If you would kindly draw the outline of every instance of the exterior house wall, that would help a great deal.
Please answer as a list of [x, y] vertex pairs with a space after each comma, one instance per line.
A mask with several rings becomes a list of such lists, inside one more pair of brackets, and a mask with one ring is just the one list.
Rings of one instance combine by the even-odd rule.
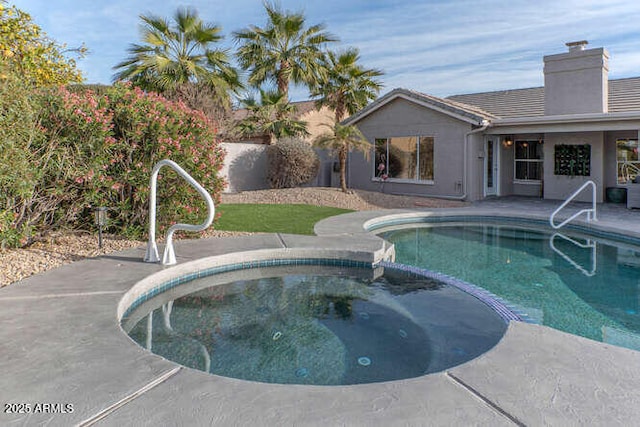
[[[468, 139], [465, 143], [465, 134], [471, 130], [470, 125], [463, 134], [460, 140], [462, 144], [468, 143], [467, 164], [463, 167], [467, 168], [466, 180], [467, 182], [466, 188], [467, 200], [478, 200], [484, 198], [484, 174], [485, 148], [484, 143], [485, 139], [482, 133], [473, 134], [469, 135]], [[464, 150], [464, 146], [461, 145], [461, 150]], [[462, 176], [460, 180], [455, 182], [462, 182]]]
[[606, 132], [605, 137], [603, 155], [603, 161], [605, 165], [605, 172], [603, 178], [603, 186], [604, 188], [617, 186], [617, 164], [616, 141], [617, 139], [627, 137], [625, 132]]
[[[371, 143], [373, 152], [373, 144], [376, 138], [383, 138], [409, 136], [434, 136], [434, 181], [417, 183], [395, 181], [390, 179], [384, 183], [373, 179], [374, 169], [371, 158], [367, 161], [362, 154], [354, 153], [350, 154], [349, 185], [354, 188], [397, 194], [448, 196], [459, 196], [463, 194], [463, 162], [465, 134], [471, 131], [471, 125], [447, 115], [402, 99], [395, 99], [357, 122], [357, 126]], [[482, 149], [481, 136], [475, 138], [476, 142], [468, 157], [476, 159], [472, 162], [471, 168], [477, 168], [477, 164], [482, 162], [475, 153]], [[480, 197], [475, 189], [474, 198]]]
[[[564, 200], [588, 180], [593, 180], [596, 184], [598, 190], [596, 196], [598, 204], [603, 202], [604, 191], [603, 187], [604, 177], [604, 132], [576, 132], [572, 133], [546, 133], [543, 151], [544, 155], [544, 198], [549, 199]], [[555, 146], [560, 144], [574, 145], [587, 144], [591, 145], [591, 155], [590, 176], [570, 176], [554, 174], [554, 160]], [[586, 191], [574, 200], [587, 202], [591, 200], [591, 193]]]
[[513, 146], [505, 146], [501, 144], [500, 161], [500, 195], [503, 196], [515, 195], [514, 185], [515, 167], [514, 159], [515, 159]]
[[513, 195], [533, 197], [540, 197], [541, 188], [541, 184], [535, 183], [528, 184], [520, 183], [513, 183]]
[[320, 162], [318, 173], [315, 178], [308, 183], [303, 185], [303, 187], [335, 187], [340, 185], [331, 185], [336, 181], [337, 173], [333, 172], [333, 166], [336, 160], [330, 151], [322, 149], [315, 148], [315, 150]]

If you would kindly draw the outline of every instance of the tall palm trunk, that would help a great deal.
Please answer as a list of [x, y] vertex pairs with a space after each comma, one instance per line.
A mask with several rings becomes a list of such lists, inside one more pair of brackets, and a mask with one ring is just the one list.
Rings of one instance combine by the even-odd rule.
[[340, 171], [340, 183], [342, 192], [347, 193], [346, 176], [346, 170], [347, 152], [348, 148], [345, 144], [345, 146], [341, 147], [338, 154]]
[[341, 97], [337, 100], [335, 107], [335, 119], [336, 123], [341, 123], [344, 118], [346, 110], [346, 107], [344, 102]]
[[314, 142], [314, 146], [325, 149], [329, 149], [333, 153], [337, 155], [340, 169], [340, 182], [342, 191], [346, 193], [347, 191], [346, 173], [348, 153], [355, 147], [368, 159], [371, 148], [371, 145], [361, 132], [354, 125], [343, 125], [335, 122], [332, 133], [325, 133], [315, 138]]
[[287, 74], [290, 67], [289, 63], [286, 61], [282, 61], [280, 64], [280, 69], [277, 74], [277, 82], [278, 92], [284, 96], [284, 102], [288, 102], [289, 78]]

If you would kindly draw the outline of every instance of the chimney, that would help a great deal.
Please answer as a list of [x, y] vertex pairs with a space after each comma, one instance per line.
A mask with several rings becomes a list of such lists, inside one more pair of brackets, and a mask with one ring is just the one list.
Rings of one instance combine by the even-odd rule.
[[582, 51], [583, 51], [588, 43], [588, 41], [584, 40], [581, 41], [571, 42], [564, 43], [569, 48], [569, 52]]
[[609, 54], [604, 48], [586, 49], [588, 42], [585, 40], [566, 43], [568, 53], [544, 56], [545, 95], [545, 115], [555, 115], [589, 113], [608, 113], [608, 64]]

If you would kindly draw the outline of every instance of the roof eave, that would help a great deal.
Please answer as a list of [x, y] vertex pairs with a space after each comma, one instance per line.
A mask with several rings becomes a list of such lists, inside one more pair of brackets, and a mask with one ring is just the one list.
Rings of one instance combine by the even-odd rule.
[[540, 124], [575, 123], [598, 122], [617, 121], [636, 120], [640, 120], [640, 111], [631, 111], [629, 112], [603, 113], [589, 113], [562, 115], [521, 117], [511, 118], [500, 118], [492, 120], [492, 124], [496, 127], [501, 126], [506, 126]]
[[491, 130], [487, 133], [494, 134], [540, 133], [584, 132], [595, 131], [607, 131], [630, 130], [640, 129], [640, 111], [635, 111], [631, 112], [603, 113], [574, 114], [570, 115], [541, 116], [497, 119], [493, 121]]
[[407, 90], [401, 89], [394, 89], [359, 112], [342, 122], [347, 125], [351, 125], [356, 123], [363, 119], [387, 104], [397, 99], [403, 99], [408, 101], [439, 112], [449, 116], [476, 126], [482, 125], [489, 117], [477, 115], [452, 106], [448, 106], [443, 103], [431, 99], [427, 100], [420, 97]]

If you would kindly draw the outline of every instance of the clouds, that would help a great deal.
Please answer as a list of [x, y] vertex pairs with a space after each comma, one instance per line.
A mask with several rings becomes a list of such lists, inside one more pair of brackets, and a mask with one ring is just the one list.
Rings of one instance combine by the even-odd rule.
[[[328, 0], [321, 2], [307, 2], [303, 0], [281, 0], [284, 8], [305, 13], [310, 24], [325, 22], [328, 30], [342, 39], [341, 45], [359, 47], [364, 66], [382, 69], [386, 74], [383, 78], [387, 90], [397, 87], [404, 87], [442, 96], [453, 94], [536, 86], [542, 85], [542, 59], [544, 55], [565, 52], [564, 42], [587, 39], [592, 47], [605, 47], [611, 52], [610, 77], [617, 78], [640, 75], [640, 37], [634, 17], [640, 16], [640, 4], [634, 1], [610, 0], [606, 2], [591, 0], [542, 0], [535, 2], [520, 0], [454, 0], [415, 1], [401, 0]], [[130, 43], [138, 42], [139, 15], [151, 12], [157, 15], [171, 17], [178, 5], [195, 7], [203, 19], [222, 26], [227, 39], [225, 46], [232, 47], [231, 32], [252, 24], [263, 25], [266, 21], [261, 0], [207, 1], [93, 0], [57, 0], [53, 8], [51, 0], [20, 0], [15, 2], [18, 7], [32, 14], [35, 20], [52, 38], [74, 47], [85, 41], [91, 52], [90, 56], [79, 63], [89, 82], [109, 83], [113, 73], [111, 67], [126, 57], [126, 50]], [[304, 90], [294, 89], [292, 96], [301, 99], [306, 96]]]
[[[377, 11], [364, 16], [351, 36], [363, 52], [363, 59], [387, 72], [387, 87], [403, 86], [438, 95], [535, 86], [542, 85], [542, 57], [546, 54], [565, 52], [564, 42], [586, 38], [592, 42], [591, 46], [605, 46], [615, 55], [623, 57], [625, 63], [636, 64], [640, 55], [628, 44], [631, 36], [637, 45], [638, 35], [633, 33], [633, 20], [627, 19], [629, 15], [640, 11], [638, 5], [630, 2], [617, 2], [606, 8], [596, 2], [549, 2], [508, 2], [481, 2], [450, 2], [438, 5], [412, 4], [403, 9], [405, 20], [386, 16], [386, 25], [379, 25], [383, 20]], [[632, 65], [617, 70], [612, 68], [612, 76], [634, 73]], [[618, 53], [616, 46], [621, 43], [624, 47]]]

